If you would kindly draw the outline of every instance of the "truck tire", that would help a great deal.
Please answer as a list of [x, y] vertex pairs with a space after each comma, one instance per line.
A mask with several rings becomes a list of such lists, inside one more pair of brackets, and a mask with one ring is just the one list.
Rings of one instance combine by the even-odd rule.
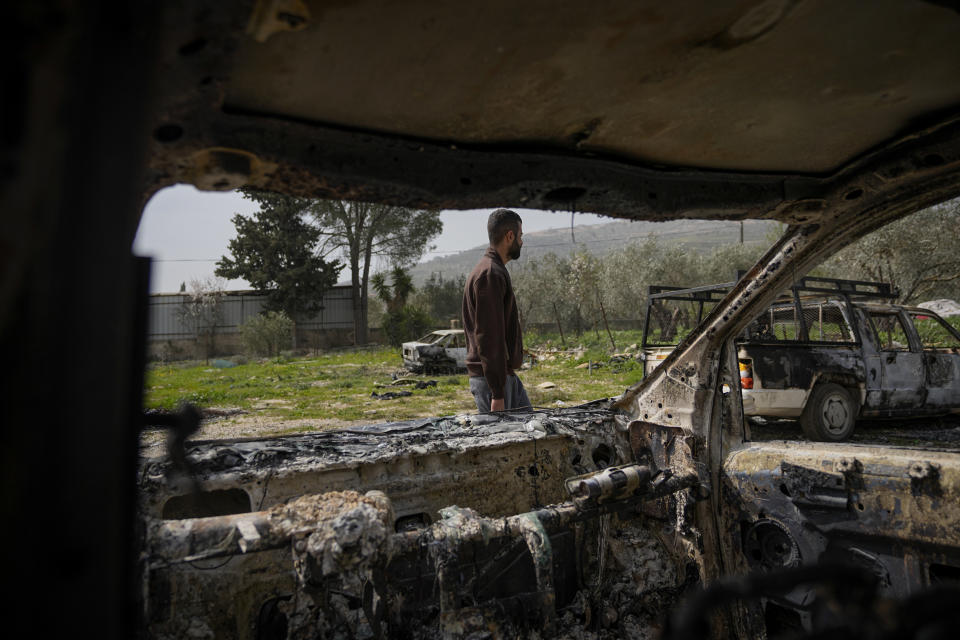
[[804, 434], [808, 439], [816, 441], [838, 442], [847, 439], [853, 432], [858, 412], [858, 408], [851, 394], [846, 388], [834, 383], [825, 383], [815, 386], [804, 408], [800, 421]]

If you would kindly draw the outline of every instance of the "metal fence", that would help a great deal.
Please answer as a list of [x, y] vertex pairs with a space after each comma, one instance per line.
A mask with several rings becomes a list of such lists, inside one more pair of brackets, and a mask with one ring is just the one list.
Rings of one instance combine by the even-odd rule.
[[[191, 323], [183, 321], [182, 311], [189, 298], [188, 294], [158, 294], [150, 296], [148, 323], [148, 341], [189, 339], [197, 337], [196, 329]], [[336, 286], [326, 291], [322, 302], [323, 308], [313, 317], [302, 319], [297, 323], [298, 330], [353, 329], [351, 286]], [[228, 291], [221, 303], [221, 313], [216, 329], [217, 334], [236, 333], [246, 320], [262, 312], [266, 299], [266, 295], [253, 291]]]

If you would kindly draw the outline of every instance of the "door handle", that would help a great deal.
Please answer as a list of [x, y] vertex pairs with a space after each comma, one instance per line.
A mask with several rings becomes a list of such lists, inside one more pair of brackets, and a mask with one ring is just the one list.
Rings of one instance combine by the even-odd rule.
[[886, 361], [887, 364], [892, 364], [896, 359], [896, 354], [887, 354]]

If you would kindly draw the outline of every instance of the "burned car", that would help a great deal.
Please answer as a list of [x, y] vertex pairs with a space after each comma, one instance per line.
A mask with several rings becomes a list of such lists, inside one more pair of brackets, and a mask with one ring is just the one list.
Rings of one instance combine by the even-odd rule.
[[[9, 12], [0, 183], [4, 229], [0, 329], [6, 357], [3, 454], [6, 572], [12, 623], [37, 636], [233, 637], [555, 635], [566, 631], [622, 637], [764, 637], [783, 631], [849, 637], [944, 637], [958, 625], [955, 580], [960, 574], [960, 451], [948, 441], [933, 448], [757, 439], [742, 410], [737, 337], [785, 290], [829, 255], [889, 222], [960, 195], [960, 16], [954, 3], [913, 0], [870, 4], [789, 1], [534, 3], [521, 12], [504, 0], [476, 3], [281, 0], [119, 3], [16, 3]], [[189, 414], [170, 422], [170, 453], [162, 459], [139, 458], [150, 261], [130, 253], [142, 206], [156, 191], [178, 183], [217, 191], [246, 186], [294, 195], [454, 209], [509, 207], [595, 213], [629, 219], [778, 220], [785, 232], [646, 378], [614, 401], [573, 411], [426, 419], [337, 432], [247, 441], [195, 442]]]
[[453, 373], [466, 370], [466, 343], [463, 329], [435, 330], [416, 341], [402, 343], [402, 355], [404, 367], [415, 373]]
[[[740, 381], [745, 416], [799, 418], [807, 439], [839, 442], [851, 436], [858, 418], [916, 417], [960, 413], [960, 333], [932, 311], [889, 303], [896, 296], [889, 284], [818, 277], [801, 278], [749, 324], [737, 341]], [[668, 314], [667, 326], [652, 330], [658, 316], [653, 310], [668, 301], [697, 306], [699, 314], [733, 287], [733, 283], [687, 289], [659, 286], [651, 287], [645, 330], [642, 338], [644, 363], [649, 372], [674, 349], [665, 339], [676, 334], [676, 314]]]

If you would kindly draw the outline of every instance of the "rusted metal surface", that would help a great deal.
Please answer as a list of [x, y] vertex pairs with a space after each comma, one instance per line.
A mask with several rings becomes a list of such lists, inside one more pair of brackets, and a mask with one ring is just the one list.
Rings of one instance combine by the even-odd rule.
[[810, 563], [825, 551], [829, 538], [859, 539], [869, 546], [882, 542], [892, 548], [894, 542], [918, 548], [941, 547], [941, 553], [956, 553], [960, 546], [955, 526], [960, 517], [960, 467], [956, 453], [941, 451], [923, 451], [904, 448], [781, 442], [770, 442], [747, 447], [732, 454], [724, 464], [725, 482], [730, 490], [726, 497], [744, 513], [756, 518], [763, 514], [781, 519], [800, 546], [800, 556]]
[[[738, 356], [747, 359], [752, 371], [753, 387], [744, 391], [744, 403], [749, 405], [748, 415], [803, 416], [801, 420], [809, 420], [823, 407], [815, 406], [818, 398], [817, 385], [836, 384], [846, 389], [850, 401], [844, 408], [851, 418], [937, 415], [960, 410], [960, 380], [954, 372], [960, 371], [960, 353], [955, 349], [928, 349], [921, 342], [907, 308], [898, 305], [858, 303], [848, 299], [843, 302], [856, 344], [827, 346], [805, 341], [776, 344], [746, 341], [739, 343]], [[897, 322], [904, 343], [894, 348], [879, 341], [876, 326], [878, 321]], [[785, 399], [794, 401], [774, 406], [764, 402], [776, 389], [797, 392]]]
[[[725, 575], [746, 573], [751, 567], [743, 551], [741, 522], [730, 516], [731, 504], [739, 504], [741, 487], [730, 488], [723, 475], [746, 438], [739, 393], [722, 393], [724, 383], [738, 390], [735, 337], [768, 305], [821, 258], [904, 212], [914, 211], [931, 202], [922, 190], [905, 189], [895, 192], [882, 206], [854, 199], [827, 211], [816, 204], [817, 222], [792, 226], [711, 312], [649, 376], [629, 390], [615, 403], [636, 420], [682, 431], [693, 442], [696, 461], [708, 469], [715, 488], [709, 499], [675, 511], [675, 530], [681, 534], [671, 551], [677, 554], [687, 553], [705, 583]], [[718, 623], [720, 632], [749, 637], [761, 632], [764, 617], [747, 605], [731, 607]], [[762, 517], [775, 520], [797, 508], [776, 486], [761, 495], [750, 494], [743, 499], [755, 509], [765, 508]], [[824, 503], [818, 507], [842, 514], [842, 519], [852, 520], [846, 508], [848, 497], [824, 491], [811, 498]], [[960, 513], [946, 508], [936, 526], [944, 545], [960, 526]], [[902, 541], [886, 528], [900, 523], [883, 520], [874, 509], [870, 524], [889, 534], [886, 552], [896, 555]], [[829, 460], [834, 449], [812, 444], [795, 446], [817, 460]], [[760, 451], [770, 451], [771, 465], [779, 464], [785, 452], [771, 443], [754, 445]], [[895, 582], [902, 585], [919, 583], [901, 570]], [[945, 453], [942, 462], [960, 466], [956, 454]], [[884, 175], [892, 167], [883, 168], [885, 161], [877, 155], [877, 175]], [[955, 565], [941, 558], [940, 564], [948, 574]], [[923, 540], [923, 530], [908, 529], [907, 539], [915, 533]], [[865, 453], [861, 460], [867, 468], [870, 461]], [[883, 458], [884, 449], [872, 454]], [[678, 526], [681, 518], [686, 518], [685, 526]], [[918, 571], [921, 563], [914, 563], [913, 570]]]
[[[724, 554], [734, 574], [755, 571], [773, 573], [797, 567], [811, 567], [821, 563], [838, 564], [865, 572], [876, 582], [878, 596], [894, 600], [921, 594], [960, 570], [960, 537], [956, 536], [959, 519], [960, 457], [954, 452], [857, 445], [821, 444], [780, 441], [744, 446], [723, 461], [720, 520], [721, 532], [728, 544]], [[814, 586], [796, 587], [778, 593], [775, 608], [790, 611], [807, 629], [814, 628], [810, 606], [819, 598]]]
[[[770, 216], [799, 224], [819, 217], [832, 193], [864, 192], [949, 157], [935, 150], [901, 165], [898, 173], [872, 174], [861, 158], [898, 140], [910, 144], [924, 127], [943, 122], [960, 98], [952, 76], [960, 51], [951, 35], [960, 15], [929, 3], [883, 3], [866, 20], [856, 8], [817, 4], [797, 13], [792, 2], [697, 3], [685, 8], [610, 2], [602, 11], [574, 4], [536, 3], [527, 8], [531, 20], [513, 20], [514, 6], [496, 0], [467, 11], [441, 2], [411, 6], [374, 0], [329, 5], [313, 2], [167, 3], [161, 23], [159, 102], [152, 128], [149, 191], [183, 180], [222, 190], [245, 183], [289, 193], [454, 208], [509, 205], [598, 212], [628, 218], [698, 217], [735, 219]], [[206, 164], [205, 155], [223, 149], [250, 154], [257, 161]], [[817, 41], [819, 55], [801, 59], [793, 54]], [[904, 36], [904, 23], [927, 35], [922, 42]], [[758, 87], [756, 78], [775, 76], [783, 81]], [[879, 51], [889, 51], [885, 65], [874, 64]], [[841, 67], [810, 62], [843, 59]], [[853, 39], [847, 25], [861, 25]]]
[[[360, 492], [378, 489], [389, 493], [399, 516], [427, 515], [428, 523], [435, 520], [440, 509], [451, 504], [450, 495], [457, 495], [459, 503], [492, 516], [523, 512], [530, 507], [562, 500], [562, 479], [596, 468], [595, 459], [614, 463], [631, 459], [617, 416], [599, 407], [523, 413], [421, 419], [301, 436], [188, 444], [187, 452], [193, 472], [191, 479], [174, 472], [173, 464], [165, 458], [144, 460], [140, 476], [141, 509], [148, 517], [161, 518], [169, 500], [194, 492], [194, 479], [203, 492], [241, 489], [254, 509], [268, 508], [297, 496], [349, 487]], [[197, 501], [198, 511], [191, 515], [202, 516], [203, 504]]]
[[[650, 630], [659, 619], [648, 599], [663, 605], [681, 593], [673, 563], [661, 558], [645, 571], [640, 568], [659, 554], [660, 542], [645, 528], [637, 510], [644, 502], [697, 487], [699, 478], [634, 464], [586, 473], [566, 485], [574, 500], [538, 507], [534, 498], [520, 514], [490, 518], [462, 505], [441, 508], [435, 523], [402, 529], [394, 503], [384, 492], [335, 491], [298, 497], [264, 511], [194, 519], [147, 519], [144, 580], [149, 635], [169, 638], [185, 633], [228, 633], [237, 637], [395, 636], [402, 628], [416, 636], [465, 637], [479, 630], [509, 635], [535, 633], [587, 633], [592, 629]], [[603, 433], [592, 412], [567, 414], [551, 418], [568, 431], [556, 439], [584, 441], [589, 432]], [[224, 580], [250, 572], [263, 574], [261, 579], [231, 585]], [[563, 489], [561, 478], [547, 475], [539, 480], [551, 486], [548, 493]], [[501, 448], [486, 446], [482, 455], [503, 460]], [[454, 485], [446, 487], [446, 498], [460, 500], [465, 498]], [[607, 602], [613, 596], [623, 606], [614, 610]], [[604, 489], [582, 491], [594, 481]], [[631, 542], [625, 546], [612, 540], [626, 536]], [[517, 425], [506, 418], [500, 426]], [[616, 596], [629, 583], [633, 589]]]

